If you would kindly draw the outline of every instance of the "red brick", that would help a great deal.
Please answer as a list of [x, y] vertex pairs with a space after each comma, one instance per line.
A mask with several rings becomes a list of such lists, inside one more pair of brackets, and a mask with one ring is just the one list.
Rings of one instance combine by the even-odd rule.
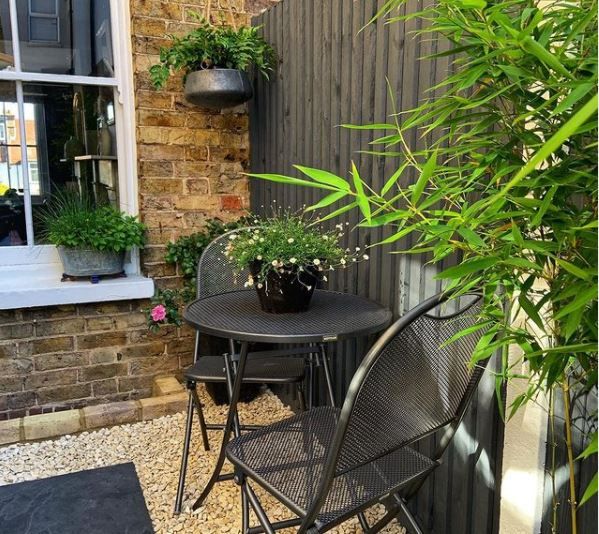
[[227, 210], [243, 210], [243, 204], [242, 197], [235, 195], [224, 195], [220, 197], [221, 199], [221, 205], [222, 209]]

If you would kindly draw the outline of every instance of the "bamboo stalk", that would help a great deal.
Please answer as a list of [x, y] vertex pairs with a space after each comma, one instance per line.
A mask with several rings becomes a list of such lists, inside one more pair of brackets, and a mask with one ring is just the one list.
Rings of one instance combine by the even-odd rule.
[[572, 534], [577, 534], [577, 506], [575, 482], [575, 463], [573, 451], [571, 421], [569, 387], [568, 379], [566, 376], [562, 384], [564, 407], [566, 443], [568, 457], [569, 473], [569, 482], [570, 497], [569, 499], [572, 531]]

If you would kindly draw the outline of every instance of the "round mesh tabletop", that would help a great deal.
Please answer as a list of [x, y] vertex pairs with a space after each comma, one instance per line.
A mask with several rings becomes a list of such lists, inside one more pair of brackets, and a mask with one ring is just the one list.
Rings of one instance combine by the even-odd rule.
[[377, 303], [356, 295], [320, 290], [315, 291], [308, 311], [300, 313], [280, 314], [273, 314], [265, 312], [261, 309], [257, 294], [251, 290], [242, 290], [220, 294], [197, 300], [188, 305], [184, 313], [185, 320], [203, 333], [244, 341], [259, 341], [275, 343], [298, 343], [335, 341], [375, 333], [385, 328], [391, 322], [391, 312]]

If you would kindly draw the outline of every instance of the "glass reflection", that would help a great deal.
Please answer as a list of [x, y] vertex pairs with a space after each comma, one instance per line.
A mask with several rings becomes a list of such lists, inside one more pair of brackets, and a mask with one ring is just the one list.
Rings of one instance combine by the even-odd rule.
[[[24, 202], [24, 177], [22, 155], [20, 143], [20, 120], [17, 103], [15, 84], [10, 82], [0, 82], [0, 246], [18, 246], [27, 244]], [[32, 108], [28, 107], [25, 112], [25, 124], [27, 131], [33, 127]]]

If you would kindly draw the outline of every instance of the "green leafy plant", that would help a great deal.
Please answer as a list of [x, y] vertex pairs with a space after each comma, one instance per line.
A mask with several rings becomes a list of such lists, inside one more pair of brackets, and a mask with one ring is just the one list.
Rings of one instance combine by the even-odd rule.
[[[510, 406], [510, 415], [543, 392], [552, 395], [559, 389], [564, 400], [565, 435], [569, 464], [569, 503], [572, 533], [577, 533], [577, 508], [597, 492], [597, 474], [579, 502], [575, 492], [576, 460], [572, 438], [572, 391], [597, 392], [597, 5], [595, 0], [564, 2], [532, 0], [491, 1], [477, 0], [439, 1], [416, 13], [401, 16], [402, 0], [388, 0], [376, 17], [387, 17], [389, 23], [414, 18], [422, 20], [421, 35], [449, 43], [450, 51], [438, 53], [436, 57], [454, 54], [449, 74], [435, 89], [439, 97], [428, 96], [416, 109], [395, 111], [388, 123], [346, 127], [375, 131], [370, 154], [400, 156], [400, 165], [380, 190], [374, 191], [354, 165], [348, 180], [325, 171], [298, 166], [303, 178], [270, 174], [255, 176], [272, 181], [320, 188], [328, 194], [318, 203], [319, 208], [346, 201], [322, 219], [332, 218], [353, 209], [360, 209], [363, 227], [393, 227], [392, 234], [378, 245], [388, 245], [410, 235], [414, 246], [407, 254], [429, 254], [436, 266], [452, 255], [462, 260], [437, 274], [447, 289], [457, 289], [459, 293], [481, 286], [486, 297], [483, 318], [478, 327], [489, 328], [476, 349], [472, 364], [500, 350], [504, 368], [497, 378], [497, 393], [506, 380], [526, 380], [529, 388]], [[516, 361], [508, 359], [508, 346], [519, 346], [522, 357]], [[582, 457], [598, 453], [595, 433]], [[553, 523], [557, 523], [557, 502], [554, 498]], [[407, 141], [418, 137], [417, 147]]]
[[250, 217], [243, 217], [236, 221], [225, 223], [217, 218], [208, 220], [203, 230], [192, 234], [188, 236], [182, 236], [175, 241], [167, 243], [167, 251], [165, 258], [167, 263], [177, 265], [180, 273], [186, 280], [195, 283], [199, 258], [208, 244], [217, 237], [231, 230], [251, 224]]
[[196, 282], [198, 262], [205, 248], [217, 237], [231, 230], [250, 224], [250, 219], [242, 216], [239, 220], [226, 223], [217, 218], [208, 220], [203, 230], [187, 236], [182, 236], [175, 241], [167, 243], [167, 252], [165, 256], [165, 261], [178, 267], [179, 274], [183, 276], [183, 287], [171, 289], [157, 289], [151, 300], [153, 306], [146, 310], [147, 326], [152, 331], [157, 331], [161, 325], [170, 324], [177, 326], [182, 324], [182, 310], [185, 305], [196, 298]]
[[196, 14], [202, 24], [183, 37], [168, 36], [172, 39], [172, 45], [160, 49], [160, 62], [150, 68], [150, 75], [153, 85], [158, 88], [164, 87], [168, 78], [173, 71], [183, 71], [185, 75], [191, 72], [205, 69], [222, 68], [235, 69], [246, 71], [253, 65], [266, 79], [274, 67], [275, 61], [275, 54], [273, 48], [260, 36], [258, 27], [247, 27], [243, 26], [237, 29], [225, 26], [214, 26], [202, 19]]
[[[261, 285], [269, 272], [287, 273], [296, 273], [306, 268], [322, 273], [334, 270], [338, 267], [344, 268], [349, 264], [358, 261], [360, 249], [358, 246], [353, 254], [339, 246], [339, 240], [343, 233], [343, 226], [339, 224], [334, 231], [325, 231], [313, 225], [309, 220], [294, 214], [282, 213], [274, 216], [253, 221], [256, 227], [244, 229], [229, 236], [229, 242], [225, 250], [225, 256], [240, 270], [250, 267], [252, 263], [258, 262], [260, 266], [258, 275], [250, 275], [246, 286]], [[360, 259], [369, 259], [365, 253]], [[322, 278], [326, 281], [326, 275]]]
[[143, 247], [145, 227], [136, 217], [125, 214], [110, 206], [105, 205], [95, 206], [91, 200], [74, 195], [63, 194], [56, 194], [50, 203], [38, 216], [43, 228], [44, 238], [49, 242], [55, 245], [73, 248], [84, 248], [121, 252], [137, 246]]

